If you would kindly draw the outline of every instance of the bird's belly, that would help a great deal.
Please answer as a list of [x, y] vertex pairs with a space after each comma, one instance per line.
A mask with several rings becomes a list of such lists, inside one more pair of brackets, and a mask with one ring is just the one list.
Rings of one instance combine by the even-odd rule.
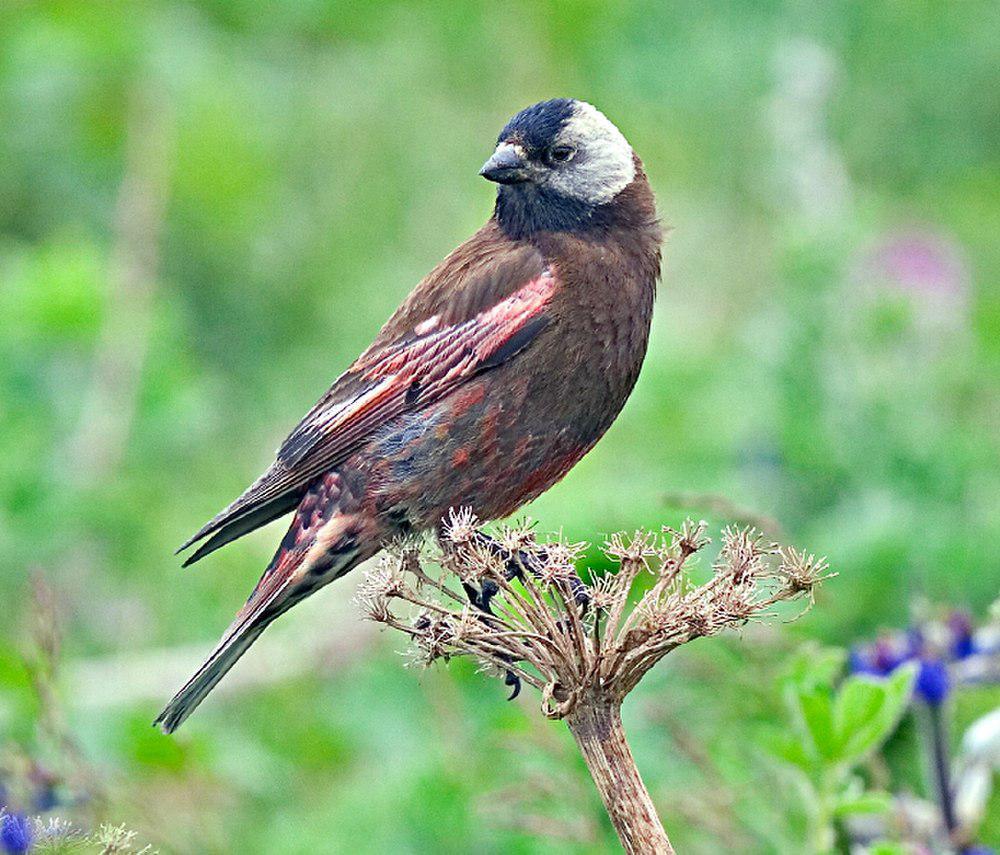
[[408, 414], [386, 427], [371, 442], [366, 455], [373, 463], [371, 484], [378, 514], [402, 528], [424, 529], [434, 527], [451, 507], [470, 507], [482, 519], [497, 519], [508, 515], [558, 481], [596, 443], [620, 407], [595, 420], [592, 412], [564, 399], [550, 387], [548, 396], [542, 393], [543, 384], [528, 377], [499, 379], [500, 371], [487, 375], [423, 410]]

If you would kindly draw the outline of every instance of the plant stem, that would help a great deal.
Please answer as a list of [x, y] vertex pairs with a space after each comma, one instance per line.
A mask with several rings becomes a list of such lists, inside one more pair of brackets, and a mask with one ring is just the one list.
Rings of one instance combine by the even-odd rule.
[[925, 740], [929, 755], [929, 763], [935, 791], [942, 814], [942, 820], [949, 837], [954, 837], [957, 827], [957, 823], [954, 808], [949, 766], [947, 736], [944, 725], [942, 709], [940, 705], [924, 704]]
[[653, 853], [672, 855], [674, 851], [640, 775], [625, 737], [620, 715], [620, 702], [592, 695], [584, 697], [565, 719], [578, 745], [624, 849], [630, 855]]

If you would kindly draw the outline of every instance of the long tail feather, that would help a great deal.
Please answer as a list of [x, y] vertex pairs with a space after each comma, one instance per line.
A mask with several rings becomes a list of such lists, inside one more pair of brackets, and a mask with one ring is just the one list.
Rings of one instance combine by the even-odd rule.
[[[378, 538], [371, 537], [366, 548], [358, 545], [358, 517], [353, 513], [345, 513], [339, 473], [331, 472], [326, 475], [305, 498], [275, 554], [251, 595], [206, 661], [166, 706], [154, 723], [167, 733], [173, 732], [192, 712], [262, 633], [271, 622], [309, 594], [346, 572], [377, 549]], [[194, 560], [242, 531], [242, 523], [238, 521], [225, 527], [192, 556]], [[265, 506], [249, 516], [272, 513], [272, 506]]]
[[269, 568], [218, 644], [192, 678], [181, 688], [156, 719], [153, 726], [160, 726], [164, 733], [171, 733], [184, 721], [254, 642], [272, 621], [298, 601], [288, 590], [293, 578], [291, 571], [301, 560], [301, 555], [279, 550]]
[[270, 621], [260, 622], [224, 640], [197, 672], [171, 700], [153, 723], [167, 734], [171, 733], [179, 727], [244, 653], [262, 633]]
[[248, 600], [227, 630], [218, 644], [195, 674], [177, 693], [153, 723], [167, 733], [171, 733], [183, 722], [261, 634], [272, 621], [291, 607], [299, 599], [290, 588], [294, 585], [294, 571], [301, 563], [305, 553], [299, 550], [288, 550], [281, 546]]

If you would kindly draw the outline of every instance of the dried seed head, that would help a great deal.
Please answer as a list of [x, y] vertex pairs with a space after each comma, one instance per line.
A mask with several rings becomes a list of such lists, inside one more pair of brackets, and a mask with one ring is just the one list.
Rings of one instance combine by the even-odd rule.
[[587, 546], [586, 542], [570, 543], [558, 541], [546, 545], [537, 555], [541, 560], [541, 565], [538, 569], [538, 577], [543, 585], [548, 586], [557, 583], [568, 583], [577, 578], [576, 569], [576, 562]]
[[547, 561], [551, 563], [557, 563], [566, 566], [575, 567], [576, 562], [583, 554], [588, 546], [588, 543], [583, 541], [575, 543], [560, 541], [545, 545], [544, 551]]
[[457, 510], [453, 508], [449, 509], [447, 516], [443, 522], [443, 536], [450, 543], [457, 546], [467, 545], [475, 539], [480, 522], [470, 508], [464, 507]]
[[792, 547], [788, 547], [780, 551], [781, 563], [778, 569], [778, 573], [786, 582], [787, 587], [794, 593], [811, 592], [815, 586], [835, 575], [828, 572], [830, 567], [825, 558], [817, 558], [812, 554], [801, 552]]
[[754, 586], [750, 584], [735, 584], [730, 587], [722, 590], [713, 602], [712, 622], [720, 627], [742, 625], [757, 611], [758, 605], [754, 597]]
[[677, 625], [677, 616], [669, 600], [649, 600], [644, 598], [637, 607], [639, 611], [639, 626], [643, 627], [651, 633], [662, 633]]
[[497, 541], [502, 548], [513, 554], [524, 552], [530, 555], [535, 553], [538, 547], [537, 539], [534, 531], [535, 521], [526, 518], [519, 521], [512, 526], [499, 526], [497, 533]]
[[771, 572], [766, 557], [777, 552], [777, 545], [763, 540], [763, 535], [753, 527], [741, 528], [728, 527], [722, 533], [723, 545], [714, 567], [717, 574], [732, 577], [734, 584], [741, 584], [759, 577], [767, 576]]
[[503, 570], [504, 562], [491, 543], [487, 540], [474, 537], [459, 546], [447, 541], [439, 561], [446, 571], [456, 576], [464, 583], [478, 585], [483, 578], [494, 578]]
[[696, 523], [688, 517], [683, 523], [679, 531], [668, 526], [662, 527], [663, 534], [668, 536], [669, 540], [665, 542], [665, 548], [669, 557], [683, 558], [700, 550], [711, 543], [711, 538], [706, 536], [707, 524], [703, 519]]
[[[594, 691], [622, 698], [664, 654], [689, 640], [742, 625], [780, 600], [812, 594], [814, 586], [830, 576], [825, 561], [791, 549], [782, 551], [780, 561], [771, 558], [776, 549], [753, 528], [726, 528], [713, 577], [698, 587], [683, 569], [688, 557], [708, 544], [705, 523], [686, 520], [678, 531], [664, 527], [662, 536], [645, 531], [610, 536], [604, 545], [607, 555], [619, 563], [618, 570], [591, 577], [585, 586], [575, 570], [586, 543], [538, 543], [528, 523], [502, 529], [493, 537], [479, 531], [477, 518], [467, 509], [450, 511], [442, 527], [434, 557], [443, 573], [430, 575], [421, 567], [426, 555], [413, 545], [399, 544], [365, 579], [356, 598], [369, 616], [410, 634], [412, 660], [422, 666], [457, 655], [471, 655], [484, 667], [506, 676], [511, 669], [537, 688], [551, 687], [545, 705], [548, 716], [568, 715], [579, 697]], [[629, 592], [644, 567], [653, 571], [656, 578], [634, 606]], [[409, 601], [423, 610], [405, 623], [392, 599]], [[524, 570], [520, 584], [508, 584], [509, 573]]]
[[682, 602], [678, 603], [674, 611], [674, 617], [679, 626], [682, 626], [690, 638], [696, 638], [710, 635], [718, 630], [716, 612], [708, 606], [702, 599], [685, 598]]
[[414, 620], [412, 626], [414, 631], [412, 636], [415, 649], [418, 654], [417, 661], [421, 661], [427, 665], [440, 658], [447, 660], [453, 651], [451, 645], [455, 638], [455, 634], [451, 618], [422, 612]]
[[631, 537], [621, 533], [615, 533], [608, 538], [604, 545], [604, 551], [608, 557], [621, 562], [643, 562], [648, 558], [657, 555], [656, 541], [658, 536], [654, 533], [644, 530], [636, 530]]
[[588, 588], [588, 593], [590, 597], [590, 602], [593, 609], [606, 612], [610, 610], [619, 597], [619, 580], [615, 573], [607, 573], [596, 578]]
[[495, 579], [506, 570], [507, 558], [498, 550], [494, 542], [484, 539], [474, 541], [463, 551], [470, 575], [476, 579], [491, 578]]
[[386, 554], [377, 563], [375, 568], [365, 574], [362, 582], [359, 586], [354, 601], [368, 618], [378, 622], [387, 622], [392, 616], [389, 607], [389, 601], [400, 594], [404, 590], [405, 580], [398, 559]]

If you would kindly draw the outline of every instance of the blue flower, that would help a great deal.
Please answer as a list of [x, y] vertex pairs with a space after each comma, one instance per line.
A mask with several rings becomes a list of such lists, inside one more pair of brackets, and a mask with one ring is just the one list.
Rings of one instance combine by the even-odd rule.
[[852, 648], [849, 655], [848, 666], [851, 672], [879, 676], [887, 676], [912, 656], [912, 642], [899, 636], [882, 635], [872, 644], [858, 648]]
[[922, 658], [920, 662], [920, 666], [914, 687], [915, 693], [927, 703], [932, 706], [938, 706], [945, 700], [950, 690], [950, 681], [945, 663], [938, 659]]
[[849, 653], [848, 664], [848, 668], [851, 674], [867, 674], [871, 675], [882, 676], [872, 660], [868, 650], [863, 648], [852, 647]]
[[976, 645], [973, 636], [973, 627], [971, 619], [967, 613], [960, 611], [953, 611], [948, 619], [948, 626], [952, 636], [951, 647], [951, 654], [957, 660], [966, 658], [976, 652]]
[[30, 850], [33, 838], [30, 820], [25, 816], [17, 814], [4, 814], [0, 819], [0, 844], [5, 852], [11, 855], [22, 855]]

